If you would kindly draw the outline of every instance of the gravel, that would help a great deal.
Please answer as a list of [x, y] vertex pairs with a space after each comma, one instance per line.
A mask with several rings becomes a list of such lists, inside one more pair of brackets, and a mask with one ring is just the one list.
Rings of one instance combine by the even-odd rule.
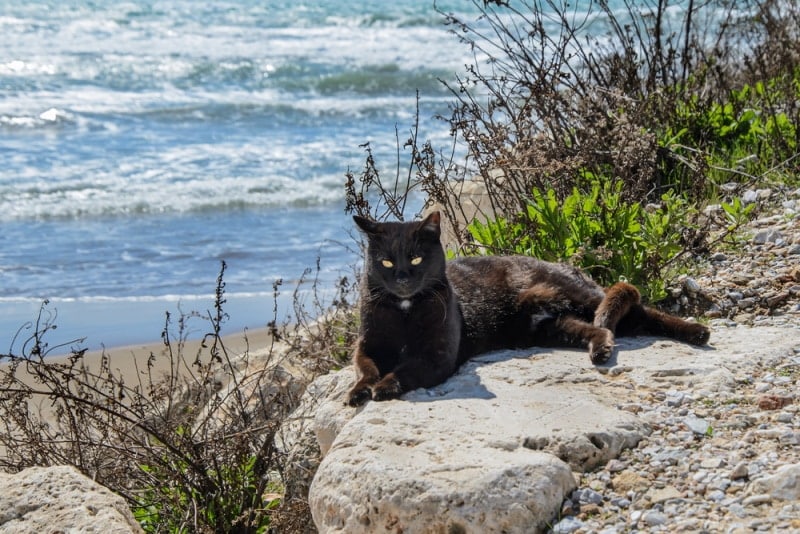
[[[670, 532], [718, 532], [736, 534], [756, 532], [800, 532], [800, 335], [794, 355], [757, 365], [742, 364], [740, 372], [687, 386], [675, 377], [661, 377], [662, 382], [633, 391], [616, 406], [637, 414], [652, 426], [652, 434], [595, 472], [578, 474], [579, 486], [563, 503], [561, 519], [553, 525], [553, 532], [585, 533]], [[778, 212], [752, 221], [738, 242], [712, 255], [701, 271], [681, 279], [673, 290], [676, 314], [704, 316], [717, 336], [734, 324], [787, 326], [787, 335], [796, 336], [800, 322], [800, 189], [777, 198], [755, 191], [747, 197], [756, 203], [770, 197]]]

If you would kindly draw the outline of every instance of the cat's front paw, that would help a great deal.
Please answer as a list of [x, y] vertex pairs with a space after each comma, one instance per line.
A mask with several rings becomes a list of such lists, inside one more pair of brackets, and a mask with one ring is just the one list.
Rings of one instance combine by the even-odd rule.
[[372, 393], [371, 389], [367, 386], [360, 386], [358, 385], [352, 389], [349, 394], [347, 404], [352, 407], [357, 407], [362, 405], [366, 402], [372, 398]]
[[384, 401], [398, 398], [403, 392], [402, 388], [398, 380], [392, 376], [388, 375], [373, 387], [373, 400], [378, 401]]
[[607, 362], [612, 356], [614, 345], [614, 338], [612, 333], [606, 329], [601, 329], [605, 331], [590, 341], [588, 347], [591, 362], [595, 365], [599, 365]]

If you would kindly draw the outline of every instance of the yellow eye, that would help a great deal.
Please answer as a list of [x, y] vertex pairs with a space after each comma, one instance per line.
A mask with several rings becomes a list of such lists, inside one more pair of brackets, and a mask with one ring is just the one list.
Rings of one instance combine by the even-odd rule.
[[416, 266], [422, 263], [423, 259], [423, 258], [418, 256], [411, 259], [411, 264], [415, 266]]
[[389, 260], [382, 260], [382, 265], [386, 268], [391, 268], [395, 265]]

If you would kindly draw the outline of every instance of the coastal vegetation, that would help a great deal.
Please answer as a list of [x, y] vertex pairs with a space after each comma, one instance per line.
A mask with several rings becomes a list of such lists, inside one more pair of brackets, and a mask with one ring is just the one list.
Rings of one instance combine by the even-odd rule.
[[[679, 11], [668, 1], [628, 2], [621, 12], [598, 0], [587, 12], [553, 0], [474, 1], [482, 16], [470, 22], [442, 13], [457, 39], [474, 51], [475, 61], [460, 78], [444, 82], [454, 97], [449, 122], [453, 145], [439, 148], [420, 138], [417, 125], [397, 146], [409, 158], [388, 180], [368, 148], [363, 172], [347, 174], [346, 209], [380, 219], [410, 217], [407, 208], [415, 194], [437, 204], [454, 231], [452, 254], [517, 253], [576, 263], [603, 284], [626, 278], [654, 303], [665, 297], [676, 275], [691, 269], [719, 244], [730, 241], [755, 212], [745, 193], [762, 188], [800, 187], [800, 11], [794, 3], [769, 0], [683, 2]], [[59, 363], [48, 358], [54, 322], [45, 305], [27, 337], [13, 340], [0, 375], [0, 468], [15, 472], [32, 465], [69, 464], [125, 497], [146, 532], [301, 532], [310, 525], [303, 489], [294, 482], [288, 455], [275, 441], [309, 379], [344, 363], [355, 335], [354, 284], [342, 278], [333, 299], [296, 297], [296, 324], [270, 323], [271, 341], [265, 353], [248, 350], [234, 358], [220, 334], [225, 319], [224, 263], [217, 281], [214, 312], [165, 319], [162, 351], [151, 354], [134, 382], [117, 372], [109, 355], [98, 370], [85, 367], [81, 348]], [[458, 198], [466, 183], [479, 183], [486, 200], [475, 217], [468, 217]], [[188, 322], [200, 322], [208, 333], [197, 351], [187, 349]]]

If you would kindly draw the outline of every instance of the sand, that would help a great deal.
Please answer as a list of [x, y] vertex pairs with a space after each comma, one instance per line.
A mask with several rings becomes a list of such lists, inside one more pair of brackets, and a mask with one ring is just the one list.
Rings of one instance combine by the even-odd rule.
[[[127, 384], [134, 384], [141, 379], [143, 383], [147, 383], [147, 363], [152, 353], [155, 357], [152, 371], [154, 378], [160, 378], [170, 371], [170, 360], [163, 341], [123, 346], [85, 352], [83, 362], [90, 371], [100, 371], [103, 355], [108, 356], [110, 367], [116, 376], [121, 376]], [[222, 341], [232, 360], [248, 351], [251, 355], [258, 351], [262, 351], [270, 346], [271, 336], [268, 329], [262, 328], [223, 336]], [[191, 364], [201, 347], [202, 340], [195, 339], [185, 342], [182, 351], [187, 364]], [[17, 369], [17, 377], [23, 382], [31, 386], [36, 385], [33, 377], [24, 370], [24, 365]], [[46, 356], [47, 361], [55, 363], [66, 363], [71, 355]], [[187, 366], [179, 366], [178, 372], [187, 376], [192, 370]], [[5, 360], [0, 363], [0, 373], [8, 368], [9, 362]], [[204, 361], [207, 361], [208, 348], [204, 350]], [[173, 352], [177, 351], [177, 344], [173, 341]]]

